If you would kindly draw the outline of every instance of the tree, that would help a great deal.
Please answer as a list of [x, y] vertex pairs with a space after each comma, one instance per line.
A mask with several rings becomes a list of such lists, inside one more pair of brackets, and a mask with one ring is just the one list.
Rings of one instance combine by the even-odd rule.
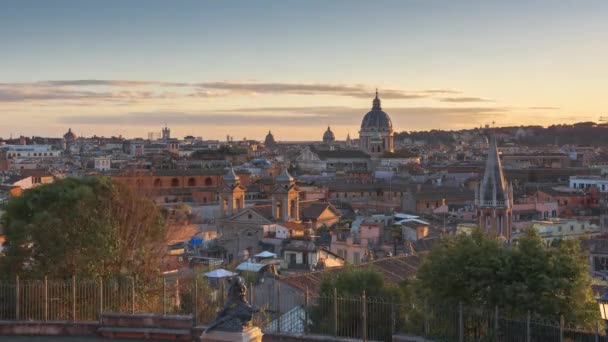
[[[376, 340], [389, 340], [392, 333], [392, 321], [386, 318], [391, 316], [392, 304], [399, 295], [398, 286], [386, 283], [382, 274], [371, 267], [365, 268], [350, 266], [336, 272], [329, 272], [320, 285], [320, 296], [316, 306], [312, 308], [311, 317], [312, 322], [311, 331], [322, 333], [333, 333], [334, 322], [333, 317], [337, 317], [338, 336], [355, 337], [361, 337], [362, 330], [361, 311], [364, 304], [368, 313], [367, 324], [368, 334]], [[365, 303], [361, 303], [364, 290], [367, 297]], [[333, 311], [338, 307], [338, 313]]]
[[106, 177], [93, 177], [80, 179], [70, 178], [61, 180], [26, 191], [23, 196], [12, 199], [7, 205], [6, 212], [2, 218], [6, 233], [5, 256], [1, 266], [5, 275], [22, 274], [63, 278], [72, 275], [87, 277], [133, 274], [143, 277], [156, 277], [159, 273], [160, 258], [165, 247], [165, 224], [160, 211], [150, 199], [137, 193], [127, 185], [116, 183]]
[[432, 250], [418, 271], [418, 280], [415, 285], [418, 292], [430, 300], [432, 304], [454, 305], [460, 302], [468, 306], [493, 309], [496, 305], [504, 312], [513, 316], [523, 316], [529, 311], [540, 317], [558, 319], [562, 314], [567, 322], [589, 326], [594, 324], [597, 317], [597, 306], [592, 295], [586, 261], [580, 250], [576, 241], [563, 241], [557, 248], [546, 246], [534, 229], [529, 229], [516, 247], [506, 248], [502, 246], [502, 242], [479, 231], [475, 231], [471, 236], [461, 235], [444, 239], [441, 244]]

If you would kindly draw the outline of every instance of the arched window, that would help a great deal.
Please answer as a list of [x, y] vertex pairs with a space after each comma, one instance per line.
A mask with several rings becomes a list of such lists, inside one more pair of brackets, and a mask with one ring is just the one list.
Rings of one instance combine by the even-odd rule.
[[154, 180], [154, 187], [162, 187], [162, 180], [158, 178]]
[[178, 187], [179, 185], [179, 179], [177, 178], [173, 178], [171, 181], [171, 187]]
[[189, 178], [188, 181], [188, 186], [192, 187], [196, 186], [196, 179], [194, 178]]
[[209, 177], [207, 177], [204, 182], [205, 186], [211, 186], [213, 183], [212, 179]]

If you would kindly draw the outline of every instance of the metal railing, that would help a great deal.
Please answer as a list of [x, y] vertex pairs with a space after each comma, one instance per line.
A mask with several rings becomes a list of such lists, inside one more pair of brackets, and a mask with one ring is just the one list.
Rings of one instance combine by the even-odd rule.
[[[247, 293], [249, 302], [261, 309], [262, 314], [254, 316], [254, 324], [267, 333], [275, 333], [303, 335], [312, 334], [369, 341], [392, 341], [394, 335], [401, 333], [420, 336], [436, 341], [519, 341], [523, 342], [540, 341], [608, 341], [603, 326], [598, 325], [593, 329], [571, 326], [559, 317], [550, 320], [542, 319], [532, 313], [528, 313], [524, 317], [508, 315], [497, 308], [469, 307], [460, 303], [432, 305], [425, 301], [421, 303], [401, 303], [392, 298], [370, 297], [364, 292], [359, 296], [342, 296], [335, 290], [323, 294], [299, 291], [275, 281], [269, 281], [256, 286], [249, 284]], [[0, 321], [76, 321], [80, 322], [99, 321], [102, 313], [147, 313], [189, 315], [197, 326], [210, 323], [224, 304], [227, 290], [222, 282], [212, 286], [196, 278], [165, 277], [157, 280], [139, 281], [133, 278], [92, 279], [79, 279], [75, 277], [60, 280], [40, 279], [21, 279], [17, 277], [8, 281], [0, 281]]]

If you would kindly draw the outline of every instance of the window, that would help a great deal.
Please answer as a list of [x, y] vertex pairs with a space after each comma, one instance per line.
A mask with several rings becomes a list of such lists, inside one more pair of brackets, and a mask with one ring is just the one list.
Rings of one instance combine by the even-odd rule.
[[205, 186], [211, 186], [213, 183], [211, 178], [209, 177], [207, 177], [204, 182]]
[[360, 257], [360, 253], [358, 252], [354, 252], [353, 255], [353, 260], [354, 264], [359, 264], [361, 262]]
[[570, 227], [570, 231], [574, 231], [574, 227], [572, 224]]
[[562, 232], [562, 228], [560, 225], [558, 228], [559, 233], [560, 232]]

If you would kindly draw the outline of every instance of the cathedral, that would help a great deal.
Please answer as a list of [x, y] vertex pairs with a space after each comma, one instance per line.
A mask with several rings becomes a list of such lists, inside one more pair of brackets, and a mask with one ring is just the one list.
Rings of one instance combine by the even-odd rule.
[[511, 184], [507, 184], [504, 176], [494, 133], [490, 137], [488, 155], [483, 178], [478, 188], [475, 193], [475, 204], [478, 220], [478, 226], [483, 230], [493, 235], [500, 236], [509, 241], [511, 236], [513, 196], [513, 189]]
[[394, 134], [391, 120], [388, 114], [382, 110], [381, 103], [376, 90], [376, 96], [373, 102], [372, 109], [364, 117], [361, 124], [361, 128], [359, 134], [359, 148], [363, 151], [374, 157], [380, 156], [386, 152], [394, 152]]
[[[224, 258], [229, 262], [247, 259], [262, 250], [261, 243], [271, 227], [279, 225], [290, 230], [303, 232], [307, 230], [313, 230], [323, 225], [330, 226], [339, 220], [339, 211], [328, 202], [320, 201], [300, 201], [299, 194], [299, 188], [295, 180], [285, 167], [274, 181], [275, 184], [268, 202], [259, 202], [250, 206], [245, 206], [246, 188], [242, 186], [239, 176], [230, 168], [224, 178], [224, 184], [219, 193], [219, 202], [220, 216], [218, 222], [218, 243], [224, 251]], [[271, 248], [277, 252], [280, 246], [276, 246]]]

